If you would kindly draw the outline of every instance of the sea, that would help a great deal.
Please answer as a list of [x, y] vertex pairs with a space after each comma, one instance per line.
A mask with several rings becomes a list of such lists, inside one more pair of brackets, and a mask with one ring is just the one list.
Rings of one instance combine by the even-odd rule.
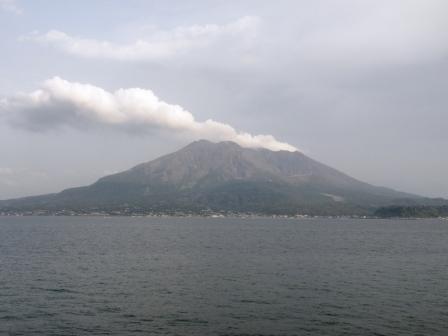
[[0, 217], [0, 335], [284, 335], [448, 335], [448, 220], [309, 219], [225, 218], [38, 217]]

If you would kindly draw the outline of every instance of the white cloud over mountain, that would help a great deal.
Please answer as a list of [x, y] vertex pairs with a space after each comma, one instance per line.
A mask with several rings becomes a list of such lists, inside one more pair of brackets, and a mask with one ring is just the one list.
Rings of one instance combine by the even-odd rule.
[[210, 119], [202, 122], [196, 121], [194, 115], [180, 106], [167, 103], [161, 100], [150, 90], [138, 88], [120, 89], [112, 93], [96, 86], [68, 81], [57, 77], [45, 81], [40, 89], [27, 94], [22, 93], [0, 100], [0, 110], [14, 125], [27, 129], [37, 131], [43, 131], [63, 126], [69, 126], [87, 129], [91, 126], [102, 126], [129, 132], [145, 133], [155, 129], [182, 134], [192, 138], [199, 139], [203, 138], [214, 141], [233, 141], [244, 147], [293, 151], [297, 150], [294, 146], [277, 140], [271, 135], [252, 135], [246, 132], [241, 132], [227, 124], [215, 121]]
[[51, 30], [43, 34], [34, 32], [21, 39], [30, 40], [42, 44], [51, 46], [68, 54], [86, 58], [111, 59], [125, 61], [158, 60], [184, 55], [195, 50], [200, 50], [210, 46], [222, 39], [228, 39], [242, 41], [249, 39], [255, 36], [260, 19], [253, 16], [245, 16], [235, 21], [222, 25], [212, 24], [198, 25], [194, 25], [186, 27], [178, 27], [171, 30], [159, 30], [155, 29], [145, 38], [139, 39], [131, 43], [114, 43], [114, 42], [74, 36], [58, 30]]

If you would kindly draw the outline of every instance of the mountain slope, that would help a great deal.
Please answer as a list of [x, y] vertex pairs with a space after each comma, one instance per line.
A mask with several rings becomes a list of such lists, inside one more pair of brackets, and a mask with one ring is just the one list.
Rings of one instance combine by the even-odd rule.
[[332, 214], [365, 214], [380, 206], [400, 204], [400, 198], [409, 203], [420, 202], [423, 198], [367, 184], [309, 158], [300, 152], [274, 151], [263, 149], [253, 149], [243, 148], [232, 142], [214, 143], [200, 139], [176, 152], [137, 166], [129, 170], [102, 178], [90, 186], [65, 190], [61, 193], [0, 202], [0, 209], [30, 210], [43, 209], [54, 211], [65, 209], [89, 211], [96, 209], [104, 210], [137, 209], [142, 212], [171, 212], [176, 210], [190, 212], [197, 212], [207, 208], [216, 211], [251, 212], [277, 214], [289, 214], [302, 213], [327, 215]]

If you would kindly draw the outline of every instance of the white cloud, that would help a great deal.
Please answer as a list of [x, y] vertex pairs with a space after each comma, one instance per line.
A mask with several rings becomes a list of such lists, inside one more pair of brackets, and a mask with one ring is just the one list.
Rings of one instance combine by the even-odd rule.
[[19, 15], [23, 13], [22, 9], [20, 8], [15, 0], [0, 0], [0, 9], [5, 11], [13, 13]]
[[142, 29], [134, 28], [133, 34], [140, 37], [133, 41], [121, 43], [111, 40], [102, 40], [77, 36], [63, 31], [53, 30], [43, 33], [35, 32], [24, 37], [23, 39], [52, 47], [67, 54], [90, 59], [108, 59], [126, 61], [154, 61], [178, 58], [184, 60], [191, 54], [201, 63], [211, 62], [215, 65], [229, 64], [234, 66], [242, 61], [246, 64], [261, 64], [262, 69], [273, 68], [289, 59], [287, 66], [305, 66], [320, 64], [381, 64], [412, 63], [444, 56], [448, 50], [448, 21], [445, 14], [448, 10], [448, 2], [444, 0], [400, 0], [390, 1], [366, 0], [361, 3], [355, 0], [342, 0], [338, 2], [321, 0], [311, 4], [307, 2], [296, 1], [291, 7], [291, 18], [282, 6], [268, 14], [264, 13], [265, 20], [255, 16], [246, 16], [226, 24], [210, 24], [179, 27], [169, 30], [163, 30], [153, 27]]
[[233, 141], [244, 147], [293, 151], [297, 150], [293, 145], [278, 141], [271, 135], [253, 135], [235, 130], [232, 126], [209, 119], [203, 122], [196, 121], [193, 115], [178, 105], [169, 104], [159, 99], [152, 91], [138, 88], [120, 89], [112, 93], [96, 86], [67, 81], [57, 76], [44, 82], [41, 88], [28, 94], [20, 94], [0, 100], [0, 109], [10, 120], [13, 124], [28, 129], [41, 131], [50, 129], [60, 126], [84, 127], [90, 125], [96, 125], [134, 132], [147, 132], [151, 129], [155, 129], [180, 133], [196, 139], [204, 138], [214, 141]]
[[36, 32], [22, 38], [24, 40], [30, 40], [38, 43], [52, 46], [68, 54], [86, 58], [107, 59], [126, 61], [159, 60], [186, 54], [194, 50], [203, 49], [213, 44], [221, 39], [229, 38], [244, 42], [251, 39], [255, 36], [259, 20], [257, 17], [248, 16], [240, 18], [236, 21], [223, 25], [210, 24], [202, 25], [195, 25], [187, 27], [178, 27], [172, 30], [167, 31], [161, 30], [153, 30], [148, 37], [128, 44], [122, 44], [81, 37], [72, 36], [61, 31], [53, 30], [43, 34]]

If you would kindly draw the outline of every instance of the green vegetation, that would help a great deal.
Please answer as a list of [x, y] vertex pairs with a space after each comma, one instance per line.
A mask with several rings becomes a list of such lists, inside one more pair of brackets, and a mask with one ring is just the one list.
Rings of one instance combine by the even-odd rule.
[[375, 216], [383, 218], [429, 218], [448, 217], [448, 205], [443, 206], [394, 206], [382, 207], [376, 210]]

